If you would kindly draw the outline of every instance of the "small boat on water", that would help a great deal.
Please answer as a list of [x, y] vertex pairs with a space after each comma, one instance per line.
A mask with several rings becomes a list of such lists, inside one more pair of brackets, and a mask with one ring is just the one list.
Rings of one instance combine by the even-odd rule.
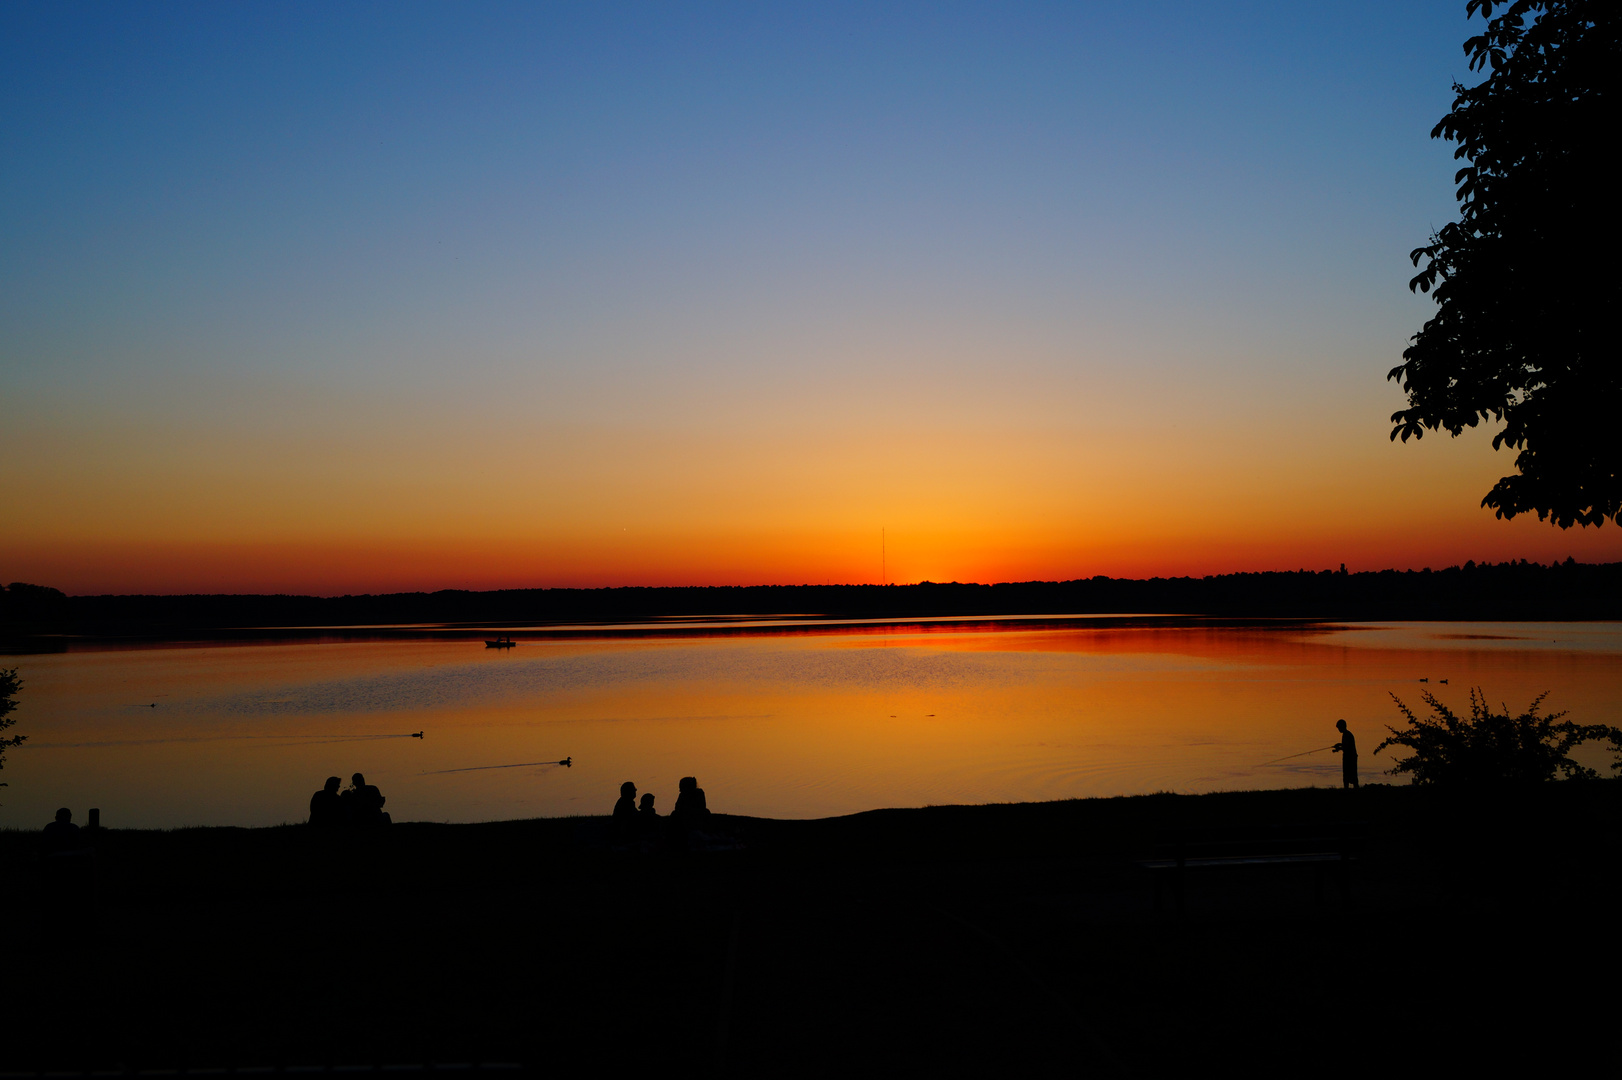
[[515, 641], [509, 637], [503, 636], [493, 640], [485, 639], [485, 648], [510, 648], [516, 645]]

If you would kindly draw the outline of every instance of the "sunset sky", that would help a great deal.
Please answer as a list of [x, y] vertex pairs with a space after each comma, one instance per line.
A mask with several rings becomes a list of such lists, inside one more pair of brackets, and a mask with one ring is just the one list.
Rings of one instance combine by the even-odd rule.
[[1385, 375], [1434, 305], [1409, 293], [1407, 252], [1454, 215], [1452, 146], [1427, 138], [1466, 70], [1464, 0], [1395, 3], [1043, 5], [27, 4], [0, 7], [0, 576], [82, 592], [252, 591], [347, 592], [455, 587], [878, 581], [883, 530], [889, 579], [990, 581], [1336, 567], [1373, 570], [1512, 558], [1622, 560], [1622, 531], [1499, 521], [1478, 502], [1513, 459], [1490, 448], [1491, 429], [1391, 444], [1388, 417], [1404, 400]]

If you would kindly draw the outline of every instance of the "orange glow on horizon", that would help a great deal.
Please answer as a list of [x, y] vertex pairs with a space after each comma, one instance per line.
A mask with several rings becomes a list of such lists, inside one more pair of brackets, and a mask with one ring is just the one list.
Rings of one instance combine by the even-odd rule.
[[1559, 530], [1532, 517], [1500, 522], [1478, 502], [1513, 459], [1492, 451], [1487, 429], [1405, 445], [1388, 442], [1377, 401], [1317, 416], [1298, 411], [1262, 435], [1234, 433], [1230, 417], [1189, 405], [1154, 425], [1102, 417], [1093, 425], [1038, 410], [1027, 427], [1008, 416], [976, 426], [857, 415], [826, 429], [812, 422], [695, 433], [500, 423], [473, 410], [413, 421], [396, 401], [367, 409], [358, 397], [351, 414], [330, 404], [312, 436], [282, 433], [285, 401], [270, 400], [271, 417], [240, 423], [175, 415], [137, 422], [109, 415], [91, 438], [80, 439], [24, 416], [5, 496], [19, 511], [0, 533], [0, 579], [50, 585], [71, 593], [281, 592], [322, 594], [573, 586], [877, 583], [881, 573], [880, 531], [885, 529], [889, 581], [1001, 581], [1199, 575], [1255, 570], [1415, 568], [1514, 559], [1622, 561], [1622, 528]]
[[[51, 585], [73, 594], [207, 592], [340, 594], [461, 589], [690, 585], [877, 584], [881, 578], [878, 531], [870, 537], [850, 532], [805, 538], [767, 536], [727, 543], [703, 535], [567, 542], [538, 538], [498, 541], [425, 542], [408, 539], [326, 543], [154, 542], [12, 546], [5, 553], [5, 578]], [[1099, 575], [1122, 578], [1190, 576], [1267, 570], [1422, 568], [1526, 558], [1544, 563], [1572, 556], [1583, 562], [1617, 561], [1616, 530], [1561, 531], [1525, 520], [1474, 529], [1433, 530], [1413, 539], [1375, 536], [1205, 537], [1126, 538], [1021, 544], [1015, 538], [939, 536], [888, 528], [888, 576], [891, 583], [1068, 580]]]

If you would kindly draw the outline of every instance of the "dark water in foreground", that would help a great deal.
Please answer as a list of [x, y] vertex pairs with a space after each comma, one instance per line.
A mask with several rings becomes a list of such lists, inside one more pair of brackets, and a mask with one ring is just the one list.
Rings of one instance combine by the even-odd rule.
[[[11, 753], [0, 796], [0, 826], [38, 828], [58, 806], [99, 807], [108, 826], [263, 825], [304, 819], [309, 796], [327, 775], [362, 771], [384, 791], [396, 819], [462, 821], [608, 812], [621, 780], [633, 780], [668, 813], [681, 775], [697, 774], [715, 810], [773, 817], [816, 817], [877, 807], [1339, 783], [1338, 758], [1326, 753], [1261, 764], [1335, 741], [1334, 720], [1344, 716], [1360, 742], [1365, 780], [1390, 764], [1370, 753], [1397, 715], [1391, 692], [1416, 707], [1425, 688], [1462, 712], [1471, 685], [1518, 711], [1539, 693], [1581, 722], [1622, 722], [1622, 623], [1398, 623], [1278, 629], [1100, 628], [1081, 618], [1066, 626], [854, 627], [834, 633], [524, 641], [510, 651], [445, 640], [168, 647], [3, 658], [26, 680], [16, 729], [31, 741]], [[571, 756], [573, 768], [528, 764]]]

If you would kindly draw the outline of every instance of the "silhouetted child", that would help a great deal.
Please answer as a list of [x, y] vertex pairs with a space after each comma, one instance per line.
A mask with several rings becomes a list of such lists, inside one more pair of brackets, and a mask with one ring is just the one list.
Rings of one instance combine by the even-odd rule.
[[57, 810], [53, 821], [45, 826], [42, 832], [46, 855], [52, 855], [78, 852], [80, 848], [81, 839], [79, 826], [72, 823], [72, 811], [65, 807]]
[[684, 831], [702, 827], [706, 824], [709, 813], [704, 791], [697, 786], [696, 778], [690, 776], [680, 779], [678, 797], [669, 819]]
[[330, 827], [344, 824], [345, 807], [339, 795], [341, 783], [340, 777], [332, 776], [326, 779], [324, 788], [311, 796], [308, 823], [313, 826]]
[[659, 829], [659, 816], [654, 806], [655, 798], [654, 793], [644, 793], [641, 798], [637, 813], [641, 834], [644, 840], [652, 840], [658, 837]]
[[638, 813], [636, 803], [636, 788], [633, 782], [628, 781], [621, 784], [620, 797], [613, 808], [612, 827], [615, 843], [629, 843], [634, 840], [638, 831]]
[[1355, 738], [1349, 730], [1344, 718], [1336, 721], [1336, 726], [1343, 736], [1341, 742], [1332, 747], [1332, 752], [1342, 753], [1343, 771], [1343, 786], [1347, 788], [1358, 788], [1357, 761], [1357, 752]]

